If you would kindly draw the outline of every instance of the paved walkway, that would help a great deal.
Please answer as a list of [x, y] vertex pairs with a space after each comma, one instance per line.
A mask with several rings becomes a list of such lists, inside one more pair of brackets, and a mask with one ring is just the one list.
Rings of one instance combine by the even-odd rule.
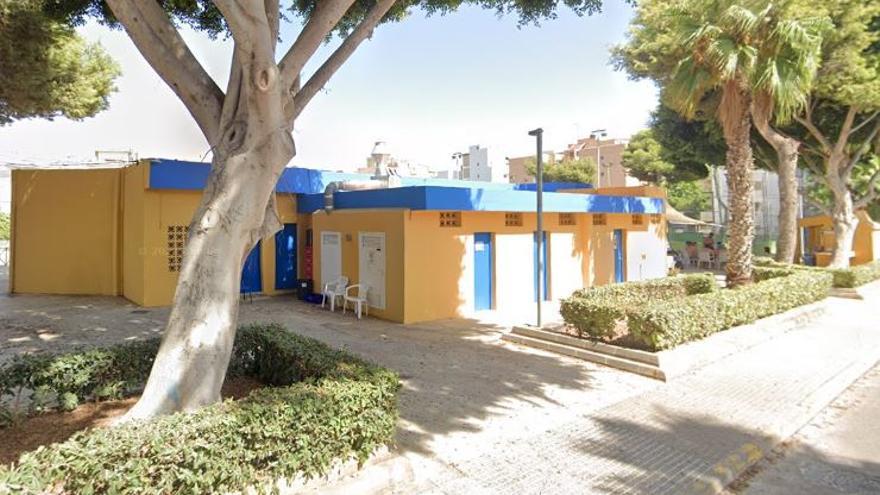
[[447, 463], [448, 469], [431, 474], [419, 489], [427, 493], [591, 493], [680, 494], [717, 492], [749, 465], [768, 454], [779, 441], [793, 434], [880, 357], [880, 336], [876, 308], [880, 300], [880, 287], [874, 287], [867, 301], [829, 300], [829, 313], [817, 321], [659, 387], [597, 411], [584, 412], [567, 423], [509, 445], [476, 447], [471, 455]]
[[781, 448], [776, 452], [771, 461], [763, 461], [758, 465], [757, 474], [751, 474], [737, 493], [748, 495], [782, 495], [791, 493], [810, 494], [880, 494], [880, 395], [880, 364], [860, 379]]
[[[400, 371], [403, 381], [398, 449], [412, 461], [417, 477], [415, 485], [400, 488], [400, 493], [468, 494], [473, 493], [595, 493], [680, 494], [709, 492], [726, 484], [744, 467], [801, 427], [880, 356], [880, 329], [877, 324], [880, 284], [865, 301], [829, 299], [829, 313], [818, 321], [665, 384], [600, 366], [499, 341], [502, 327], [470, 320], [443, 321], [417, 325], [399, 325], [372, 319], [358, 320], [286, 298], [270, 298], [242, 304], [241, 321], [273, 321]], [[0, 296], [0, 363], [15, 353], [121, 341], [160, 333], [167, 309], [141, 309], [115, 297]]]

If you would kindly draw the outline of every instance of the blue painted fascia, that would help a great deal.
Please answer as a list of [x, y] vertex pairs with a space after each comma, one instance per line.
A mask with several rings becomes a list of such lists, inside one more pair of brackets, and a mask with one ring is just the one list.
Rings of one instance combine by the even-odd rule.
[[[529, 191], [457, 188], [430, 186], [415, 186], [385, 189], [336, 192], [334, 198], [335, 209], [402, 208], [416, 210], [490, 211], [531, 212], [536, 210], [536, 193]], [[544, 193], [544, 212], [597, 213], [637, 213], [650, 214], [663, 212], [663, 200], [659, 198], [558, 193]], [[310, 213], [323, 208], [323, 195], [319, 194], [300, 195], [298, 210], [302, 213]]]
[[[166, 159], [150, 159], [149, 189], [204, 190], [210, 171], [211, 163], [194, 162]], [[335, 181], [358, 180], [368, 180], [372, 176], [368, 174], [350, 173], [291, 167], [283, 170], [276, 187], [276, 192], [302, 194], [310, 194], [323, 192], [326, 186]], [[426, 178], [400, 177], [400, 185], [406, 187], [439, 187], [472, 190], [512, 191], [516, 190], [533, 191], [537, 188], [535, 184], [510, 184]], [[544, 183], [544, 192], [550, 192], [562, 189], [585, 188], [590, 184], [554, 182]]]

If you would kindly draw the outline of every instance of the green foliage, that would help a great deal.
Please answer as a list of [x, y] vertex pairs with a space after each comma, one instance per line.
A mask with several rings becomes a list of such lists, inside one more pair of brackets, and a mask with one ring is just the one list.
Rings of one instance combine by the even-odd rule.
[[826, 298], [832, 283], [832, 276], [827, 273], [795, 270], [789, 271], [774, 269], [769, 272], [757, 267], [755, 271], [763, 281], [733, 289], [655, 302], [628, 311], [628, 326], [630, 334], [652, 349], [657, 350], [667, 349], [688, 341], [696, 340], [732, 327], [753, 322], [759, 319]]
[[50, 409], [56, 404], [62, 406], [92, 400], [118, 398], [141, 387], [149, 373], [159, 344], [158, 338], [144, 341], [136, 341], [100, 348], [82, 350], [61, 354], [37, 354], [17, 355], [9, 362], [0, 367], [0, 403], [14, 402], [26, 390], [34, 390], [32, 409], [36, 412]]
[[269, 483], [278, 478], [315, 477], [325, 473], [334, 461], [352, 458], [363, 461], [378, 447], [392, 442], [396, 423], [399, 380], [396, 374], [310, 339], [291, 334], [280, 326], [245, 326], [239, 330], [228, 376], [248, 375], [277, 386], [256, 390], [243, 400], [218, 403], [191, 413], [178, 413], [151, 421], [79, 432], [64, 442], [23, 454], [14, 467], [0, 467], [0, 485], [22, 493], [42, 493], [49, 487], [61, 487], [65, 493], [232, 493], [254, 484], [260, 492], [272, 492]]
[[711, 209], [711, 196], [709, 192], [705, 191], [700, 183], [695, 181], [688, 182], [682, 182], [672, 183], [667, 186], [667, 197], [669, 204], [678, 210], [693, 217], [697, 217], [700, 212]]
[[[389, 22], [401, 21], [417, 8], [429, 15], [441, 15], [454, 11], [463, 5], [474, 5], [494, 10], [500, 15], [512, 15], [518, 17], [520, 24], [536, 24], [543, 19], [554, 19], [559, 2], [548, 0], [398, 0], [382, 21]], [[162, 4], [168, 14], [180, 23], [215, 36], [226, 32], [227, 27], [222, 15], [212, 0], [163, 0]], [[115, 20], [104, 0], [56, 0], [47, 3], [47, 10], [54, 17], [76, 25], [84, 23], [88, 18], [95, 18], [102, 22], [115, 25]], [[335, 30], [342, 35], [351, 32], [374, 4], [376, 0], [355, 0]], [[320, 0], [298, 0], [294, 2], [280, 2], [281, 14], [287, 18], [307, 19], [314, 11]], [[564, 4], [578, 15], [589, 15], [600, 11], [602, 4], [601, 0], [565, 0]]]
[[575, 328], [581, 337], [589, 336], [594, 338], [605, 339], [613, 337], [617, 326], [625, 322], [628, 312], [632, 309], [656, 300], [667, 300], [678, 297], [715, 291], [717, 287], [714, 277], [710, 272], [705, 274], [693, 274], [639, 282], [629, 282], [584, 289], [574, 292], [572, 296], [561, 301], [560, 312], [566, 323]]
[[708, 174], [708, 166], [722, 166], [725, 162], [726, 147], [721, 128], [715, 118], [718, 105], [701, 110], [691, 119], [685, 119], [668, 107], [661, 104], [652, 112], [650, 123], [653, 137], [662, 146], [662, 158], [676, 166], [676, 173], [668, 178], [673, 181], [704, 179]]
[[10, 233], [11, 225], [10, 218], [8, 214], [4, 212], [0, 212], [0, 240], [10, 240]]
[[[595, 184], [596, 172], [595, 161], [590, 158], [578, 158], [580, 159], [566, 160], [549, 164], [543, 164], [543, 180], [546, 182], [569, 182], [591, 184]], [[531, 176], [536, 176], [536, 164], [534, 160], [526, 161], [526, 167], [527, 173]]]
[[51, 119], [60, 115], [73, 119], [80, 119], [94, 115], [107, 107], [109, 95], [115, 90], [113, 81], [119, 74], [119, 69], [99, 45], [87, 43], [70, 28], [47, 17], [43, 12], [44, 0], [0, 0], [0, 125], [7, 124], [15, 120], [34, 117]]
[[833, 287], [838, 288], [854, 288], [876, 280], [880, 280], [880, 261], [855, 266], [848, 268], [838, 269], [822, 267], [817, 267], [801, 265], [791, 265], [777, 262], [771, 258], [763, 257], [755, 258], [755, 264], [762, 267], [766, 270], [769, 269], [782, 270], [790, 272], [796, 270], [829, 273], [833, 276]]
[[629, 174], [640, 180], [661, 184], [667, 182], [676, 170], [674, 163], [666, 160], [664, 155], [663, 148], [655, 138], [652, 129], [646, 129], [638, 132], [631, 137], [623, 154], [623, 163]]

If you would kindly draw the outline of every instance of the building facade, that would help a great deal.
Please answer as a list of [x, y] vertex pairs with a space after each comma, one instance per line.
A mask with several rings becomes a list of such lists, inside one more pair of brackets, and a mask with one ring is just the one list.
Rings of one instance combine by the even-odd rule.
[[623, 163], [623, 153], [629, 141], [621, 139], [603, 139], [599, 137], [591, 136], [586, 138], [578, 139], [576, 143], [570, 144], [563, 153], [563, 160], [581, 159], [590, 158], [597, 164], [597, 187], [617, 187], [638, 186], [641, 182], [628, 175]]
[[470, 145], [467, 153], [458, 153], [454, 155], [454, 159], [460, 159], [460, 171], [457, 177], [461, 180], [484, 182], [490, 182], [501, 183], [508, 182], [508, 176], [506, 164], [500, 164], [490, 160], [490, 153], [488, 148], [477, 145]]
[[[242, 272], [241, 292], [274, 295], [292, 291], [300, 280], [312, 280], [316, 289], [340, 276], [369, 285], [370, 315], [404, 323], [465, 316], [484, 310], [513, 311], [537, 300], [537, 269], [539, 258], [545, 267], [542, 299], [560, 299], [585, 286], [666, 276], [665, 222], [662, 195], [646, 190], [576, 190], [571, 185], [549, 184], [544, 195], [544, 247], [539, 255], [536, 240], [535, 192], [526, 186], [405, 178], [397, 188], [339, 191], [332, 196], [333, 208], [328, 210], [323, 190], [330, 184], [365, 180], [366, 176], [293, 168], [284, 171], [276, 189], [278, 209], [284, 229], [261, 240], [248, 256]], [[12, 259], [9, 290], [14, 293], [86, 294], [119, 295], [143, 306], [161, 306], [171, 303], [186, 242], [187, 228], [211, 169], [208, 164], [162, 160], [145, 160], [125, 168], [76, 170], [15, 170], [12, 175]]]

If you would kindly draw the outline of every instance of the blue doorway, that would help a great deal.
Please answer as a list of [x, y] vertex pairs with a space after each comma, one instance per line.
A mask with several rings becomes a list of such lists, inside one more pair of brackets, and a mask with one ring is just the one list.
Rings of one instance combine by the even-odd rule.
[[275, 289], [279, 289], [283, 290], [296, 288], [297, 269], [297, 224], [284, 224], [284, 228], [275, 235]]
[[242, 271], [240, 292], [243, 294], [257, 293], [262, 291], [261, 271], [261, 260], [260, 256], [261, 246], [261, 242], [258, 242], [248, 255], [244, 263]]
[[492, 269], [493, 265], [492, 256], [492, 240], [491, 233], [474, 233], [474, 292], [475, 310], [482, 310], [492, 309]]
[[[549, 268], [547, 261], [547, 231], [542, 231], [541, 255], [542, 279], [541, 283], [543, 290], [543, 300], [549, 300], [548, 276]], [[538, 300], [538, 285], [539, 276], [538, 253], [538, 240], [537, 231], [533, 235], [533, 248], [534, 280], [533, 295], [534, 301]]]
[[614, 280], [617, 284], [625, 281], [624, 264], [624, 232], [620, 229], [615, 229], [614, 233]]

